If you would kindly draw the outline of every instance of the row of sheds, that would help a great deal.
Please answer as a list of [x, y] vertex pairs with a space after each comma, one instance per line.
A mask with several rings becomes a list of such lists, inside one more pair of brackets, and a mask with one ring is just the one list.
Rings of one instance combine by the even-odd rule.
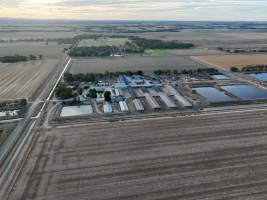
[[[143, 111], [145, 110], [143, 105], [141, 101], [139, 99], [135, 99], [134, 98], [133, 103], [137, 111], [141, 112], [145, 112]], [[129, 112], [129, 109], [127, 103], [124, 101], [120, 101], [119, 103], [121, 111], [124, 112]]]
[[[112, 113], [113, 111], [112, 104], [108, 102], [105, 102], [103, 106], [104, 113]], [[120, 108], [122, 112], [128, 112], [129, 110], [127, 103], [124, 101], [120, 101], [119, 104]]]

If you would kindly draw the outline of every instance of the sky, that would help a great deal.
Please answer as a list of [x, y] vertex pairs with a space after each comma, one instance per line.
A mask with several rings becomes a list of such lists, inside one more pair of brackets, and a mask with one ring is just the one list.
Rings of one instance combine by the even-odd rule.
[[39, 19], [68, 19], [101, 20], [173, 20], [190, 21], [194, 20], [199, 21], [203, 20], [208, 21], [267, 21], [267, 0], [191, 0], [193, 1], [185, 0], [0, 0], [0, 17], [22, 18]]

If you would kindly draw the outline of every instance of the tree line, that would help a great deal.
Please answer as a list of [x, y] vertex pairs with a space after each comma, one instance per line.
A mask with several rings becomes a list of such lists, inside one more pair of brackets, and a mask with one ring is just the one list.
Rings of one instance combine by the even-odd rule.
[[194, 69], [184, 70], [186, 69], [182, 70], [160, 70], [162, 69], [156, 70], [155, 69], [154, 74], [159, 76], [162, 75], [168, 75], [166, 76], [173, 75], [186, 74], [207, 73], [217, 73], [218, 71], [217, 69], [211, 68], [200, 68], [193, 70]]
[[136, 37], [131, 37], [132, 42], [136, 44], [139, 48], [144, 50], [149, 49], [189, 49], [194, 47], [194, 44], [190, 43], [181, 43], [174, 41], [164, 41], [156, 39], [148, 39]]
[[241, 68], [241, 70], [238, 69], [240, 68], [236, 67], [231, 67], [231, 71], [234, 72], [239, 72], [239, 71], [245, 72], [260, 71], [267, 71], [267, 65], [261, 64], [263, 65], [248, 65], [246, 66]]
[[264, 48], [260, 49], [228, 49], [220, 47], [216, 48], [221, 51], [224, 51], [228, 53], [232, 53], [236, 54], [241, 53], [266, 53], [267, 51], [267, 49], [262, 49]]
[[111, 72], [107, 71], [104, 73], [91, 73], [81, 74], [83, 73], [77, 74], [65, 73], [64, 76], [64, 81], [71, 83], [74, 82], [90, 82], [95, 83], [99, 81], [100, 80], [107, 80], [119, 77], [119, 75], [125, 75], [129, 76], [136, 75], [140, 75], [142, 76], [144, 74], [143, 71], [139, 70], [140, 71], [129, 71], [121, 72], [119, 71], [115, 72]]
[[100, 46], [98, 47], [76, 47], [72, 49], [69, 51], [69, 55], [72, 57], [105, 57], [116, 54], [121, 51], [120, 50], [118, 47], [114, 46]]
[[150, 39], [135, 37], [129, 36], [131, 37], [128, 37], [131, 42], [127, 42], [123, 45], [119, 46], [110, 46], [88, 47], [75, 47], [70, 49], [69, 54], [70, 56], [75, 57], [105, 57], [115, 55], [115, 54], [126, 55], [129, 53], [144, 53], [145, 50], [150, 49], [189, 49], [194, 47], [194, 44], [190, 43], [179, 43], [175, 41], [166, 41]]
[[6, 56], [0, 57], [0, 62], [5, 63], [11, 63], [22, 62], [35, 60], [40, 59], [40, 61], [43, 57], [43, 55], [36, 56], [36, 55], [23, 56], [21, 55], [16, 55], [12, 56]]

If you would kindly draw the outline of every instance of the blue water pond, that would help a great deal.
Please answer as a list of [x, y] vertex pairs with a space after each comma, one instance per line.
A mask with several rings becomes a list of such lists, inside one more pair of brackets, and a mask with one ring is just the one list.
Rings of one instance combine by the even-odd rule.
[[265, 72], [261, 73], [253, 73], [249, 75], [257, 80], [263, 81], [267, 81], [267, 73]]
[[228, 86], [224, 86], [221, 88], [228, 92], [238, 97], [242, 100], [254, 100], [267, 99], [267, 91], [258, 88], [251, 85], [232, 85]]
[[229, 80], [230, 78], [222, 74], [217, 74], [215, 75], [211, 75], [212, 78], [216, 80]]
[[193, 88], [197, 93], [205, 98], [211, 103], [230, 102], [235, 100], [229, 96], [225, 94], [225, 92], [219, 90], [213, 87], [199, 87], [197, 88]]

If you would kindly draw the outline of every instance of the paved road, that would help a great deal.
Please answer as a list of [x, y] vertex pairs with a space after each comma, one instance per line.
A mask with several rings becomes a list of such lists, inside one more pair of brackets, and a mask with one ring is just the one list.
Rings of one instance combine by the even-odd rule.
[[243, 113], [232, 113], [220, 115], [197, 116], [185, 118], [176, 118], [121, 122], [88, 124], [84, 126], [40, 130], [37, 133], [39, 137], [26, 163], [25, 167], [12, 192], [9, 200], [14, 200], [20, 198], [30, 200], [72, 200], [76, 199], [99, 200], [137, 200], [141, 199], [152, 200], [164, 199], [169, 200], [245, 200], [262, 200], [267, 199], [267, 111], [258, 111]]
[[[26, 133], [24, 132], [28, 125], [36, 123], [37, 118], [34, 118], [34, 114], [35, 114], [37, 110], [40, 109], [38, 116], [39, 116], [44, 109], [47, 103], [50, 99], [56, 87], [69, 65], [72, 59], [66, 58], [63, 65], [57, 69], [57, 70], [50, 78], [50, 79], [41, 91], [34, 102], [30, 106], [27, 111], [27, 112], [22, 120], [18, 122], [18, 124], [14, 131], [10, 135], [0, 149], [0, 161], [1, 167], [0, 186], [6, 185], [7, 176], [10, 179], [9, 175], [13, 173], [12, 171], [17, 170], [13, 167], [16, 166], [16, 157], [19, 156], [19, 152], [25, 143], [26, 145], [27, 140], [30, 136], [32, 130], [35, 126], [31, 126], [29, 131], [28, 129]], [[44, 98], [45, 102], [41, 109], [40, 108], [40, 104]], [[11, 157], [7, 158], [11, 151], [13, 152]], [[17, 145], [16, 143], [19, 139], [19, 143]]]

